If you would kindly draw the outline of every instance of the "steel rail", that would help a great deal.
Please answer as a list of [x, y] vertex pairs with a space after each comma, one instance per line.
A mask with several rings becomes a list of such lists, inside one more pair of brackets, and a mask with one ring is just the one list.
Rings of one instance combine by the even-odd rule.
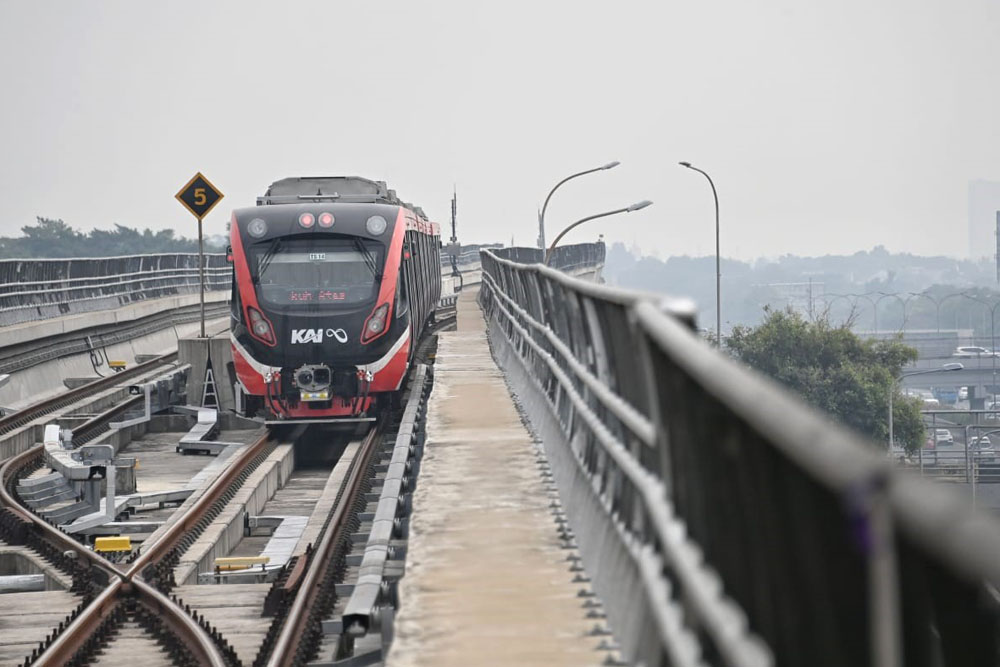
[[[64, 630], [56, 635], [33, 664], [39, 665], [63, 665], [68, 663], [115, 610], [126, 594], [133, 593], [137, 600], [160, 618], [202, 665], [222, 667], [226, 664], [224, 656], [207, 631], [197, 623], [177, 604], [138, 577], [143, 566], [169, 552], [179, 537], [177, 526], [181, 525], [186, 530], [206, 512], [253, 457], [271, 438], [266, 434], [242, 452], [208, 490], [169, 531], [125, 572], [44, 520], [22, 507], [7, 487], [18, 472], [43, 455], [45, 445], [37, 445], [5, 461], [0, 467], [0, 504], [7, 506], [19, 516], [31, 523], [44, 539], [65, 551], [71, 551], [93, 569], [99, 569], [109, 577], [110, 583]], [[83, 430], [94, 430], [142, 398], [130, 398], [86, 422]], [[121, 380], [123, 372], [105, 379]]]
[[124, 576], [130, 580], [141, 573], [142, 569], [163, 557], [179, 542], [184, 535], [191, 531], [216, 502], [220, 500], [250, 462], [265, 449], [272, 439], [271, 432], [265, 432], [261, 437], [238, 453], [208, 488], [160, 537], [149, 549], [143, 551], [132, 563]]
[[17, 428], [25, 425], [37, 418], [69, 405], [98, 391], [113, 387], [120, 384], [125, 380], [144, 374], [159, 366], [171, 363], [177, 359], [177, 352], [172, 352], [149, 361], [132, 367], [63, 393], [15, 412], [0, 419], [0, 435], [5, 434]]
[[286, 667], [298, 664], [297, 655], [302, 646], [311, 616], [323, 587], [323, 579], [350, 519], [355, 499], [365, 477], [368, 466], [387, 425], [384, 419], [370, 430], [362, 446], [355, 455], [349, 474], [343, 485], [344, 492], [332, 513], [318, 545], [304, 574], [300, 588], [290, 608], [267, 663], [268, 667]]
[[145, 396], [132, 396], [97, 416], [93, 417], [82, 424], [72, 429], [74, 446], [79, 446], [87, 443], [111, 429], [110, 424], [111, 419], [119, 416], [136, 406], [144, 404]]
[[53, 641], [32, 664], [41, 667], [67, 665], [82, 647], [88, 638], [95, 634], [104, 620], [112, 614], [121, 602], [119, 595], [125, 584], [121, 579], [116, 579], [95, 598]]
[[197, 623], [175, 602], [146, 582], [137, 577], [131, 581], [131, 587], [138, 601], [152, 611], [164, 621], [175, 636], [184, 641], [184, 645], [202, 665], [209, 665], [213, 667], [226, 667], [227, 663], [221, 651], [206, 630]]
[[23, 507], [15, 496], [8, 491], [8, 484], [15, 475], [35, 458], [40, 458], [43, 454], [44, 445], [37, 445], [4, 461], [0, 468], [0, 504], [7, 507], [24, 519], [33, 523], [45, 539], [58, 543], [66, 550], [72, 550], [77, 557], [87, 560], [90, 564], [120, 578], [121, 574], [111, 563], [72, 538]]
[[128, 581], [129, 575], [120, 571], [116, 566], [21, 506], [8, 490], [8, 483], [17, 472], [43, 453], [43, 445], [38, 445], [5, 461], [0, 468], [0, 502], [26, 520], [31, 522], [46, 540], [66, 551], [71, 551], [79, 558], [108, 575], [110, 583], [63, 631], [58, 634], [33, 664], [42, 666], [67, 664], [106, 619], [114, 612], [124, 592], [134, 591], [138, 600], [163, 619], [178, 637], [185, 640], [185, 645], [204, 666], [223, 667], [226, 663], [221, 653], [208, 634], [177, 605], [144, 582], [138, 580]]

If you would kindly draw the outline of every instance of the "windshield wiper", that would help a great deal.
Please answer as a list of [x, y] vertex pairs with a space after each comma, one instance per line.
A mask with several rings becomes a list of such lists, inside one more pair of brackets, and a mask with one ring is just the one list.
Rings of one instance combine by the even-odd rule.
[[280, 248], [282, 243], [282, 238], [278, 237], [272, 241], [259, 263], [258, 271], [254, 280], [254, 284], [259, 284], [261, 278], [277, 252]]
[[375, 256], [359, 238], [355, 237], [352, 240], [355, 247], [362, 255], [367, 266], [376, 280], [381, 280], [382, 276], [377, 269], [377, 262]]

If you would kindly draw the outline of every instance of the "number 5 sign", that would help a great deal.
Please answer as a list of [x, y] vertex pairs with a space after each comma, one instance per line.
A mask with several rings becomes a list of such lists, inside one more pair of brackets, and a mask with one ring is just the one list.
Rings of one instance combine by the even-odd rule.
[[222, 193], [214, 186], [199, 172], [175, 195], [176, 199], [182, 203], [200, 222], [223, 197]]
[[175, 196], [198, 220], [199, 263], [201, 339], [206, 337], [204, 295], [205, 289], [204, 256], [202, 220], [223, 197], [222, 193], [211, 184], [199, 171]]

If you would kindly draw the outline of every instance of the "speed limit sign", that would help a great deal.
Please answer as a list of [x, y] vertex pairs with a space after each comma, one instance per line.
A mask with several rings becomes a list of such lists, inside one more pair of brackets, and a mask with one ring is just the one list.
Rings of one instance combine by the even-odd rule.
[[204, 262], [204, 252], [202, 220], [223, 197], [222, 193], [199, 172], [174, 196], [174, 197], [198, 219], [199, 263], [200, 303], [200, 325], [201, 338], [206, 338], [205, 325], [205, 312], [204, 299], [205, 285]]
[[175, 196], [192, 214], [200, 220], [206, 216], [219, 201], [223, 198], [223, 194], [202, 175], [199, 171]]

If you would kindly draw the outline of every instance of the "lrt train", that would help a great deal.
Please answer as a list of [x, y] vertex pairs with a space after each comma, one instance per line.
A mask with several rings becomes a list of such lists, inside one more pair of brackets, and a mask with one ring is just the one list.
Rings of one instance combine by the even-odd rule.
[[267, 423], [369, 421], [397, 399], [418, 342], [432, 318], [440, 296], [440, 227], [428, 220], [420, 208], [401, 201], [384, 183], [357, 177], [286, 178], [273, 183], [253, 207], [234, 210], [231, 223], [231, 255], [234, 266], [231, 331], [238, 411], [249, 417], [263, 418]]

